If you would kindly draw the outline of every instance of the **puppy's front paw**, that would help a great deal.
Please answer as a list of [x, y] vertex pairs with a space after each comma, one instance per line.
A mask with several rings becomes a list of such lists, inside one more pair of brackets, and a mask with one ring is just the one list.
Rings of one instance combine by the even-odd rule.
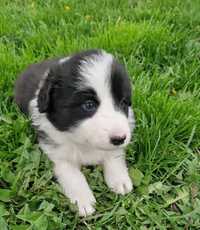
[[81, 216], [85, 217], [90, 215], [94, 213], [95, 211], [94, 207], [92, 206], [95, 204], [85, 203], [81, 203], [77, 202], [78, 207], [79, 211], [79, 216]]
[[94, 206], [96, 201], [94, 196], [92, 195], [94, 194], [79, 194], [79, 196], [71, 198], [72, 203], [74, 203], [78, 206], [79, 216], [81, 216], [86, 217], [86, 216], [90, 215], [95, 212], [95, 210]]
[[117, 177], [113, 175], [108, 175], [110, 176], [106, 178], [106, 181], [109, 188], [114, 192], [118, 194], [122, 194], [123, 195], [132, 191], [133, 187], [132, 182], [129, 176], [127, 175], [122, 175]]

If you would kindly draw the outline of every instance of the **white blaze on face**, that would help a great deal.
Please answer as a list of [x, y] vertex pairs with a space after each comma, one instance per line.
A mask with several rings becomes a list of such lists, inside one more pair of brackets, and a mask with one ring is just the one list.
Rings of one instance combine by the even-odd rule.
[[111, 71], [113, 59], [112, 55], [102, 52], [102, 55], [95, 55], [91, 57], [87, 61], [83, 61], [80, 68], [80, 72], [83, 77], [82, 82], [80, 88], [90, 87], [94, 89], [100, 101], [100, 104], [96, 112], [92, 117], [82, 121], [80, 123], [73, 131], [73, 136], [77, 139], [74, 141], [84, 144], [88, 144], [94, 147], [111, 150], [117, 147], [110, 144], [110, 138], [114, 136], [126, 136], [126, 140], [122, 146], [128, 145], [131, 136], [130, 132], [130, 128], [128, 119], [125, 114], [121, 111], [116, 109], [114, 105], [114, 99], [111, 93]]

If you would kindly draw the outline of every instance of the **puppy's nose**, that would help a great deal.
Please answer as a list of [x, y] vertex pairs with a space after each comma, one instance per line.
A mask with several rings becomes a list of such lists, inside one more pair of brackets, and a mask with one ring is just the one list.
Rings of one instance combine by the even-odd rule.
[[122, 135], [124, 136], [113, 136], [110, 138], [110, 142], [114, 145], [117, 145], [115, 146], [123, 144], [126, 138], [126, 135]]

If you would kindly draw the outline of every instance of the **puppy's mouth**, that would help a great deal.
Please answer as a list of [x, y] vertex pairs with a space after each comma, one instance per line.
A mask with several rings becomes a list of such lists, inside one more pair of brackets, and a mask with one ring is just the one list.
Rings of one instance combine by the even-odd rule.
[[96, 148], [102, 151], [108, 151], [108, 152], [117, 150], [122, 149], [123, 149], [129, 144], [127, 143], [128, 144], [123, 144], [119, 146], [114, 146], [112, 145], [104, 147], [102, 146], [96, 146]]

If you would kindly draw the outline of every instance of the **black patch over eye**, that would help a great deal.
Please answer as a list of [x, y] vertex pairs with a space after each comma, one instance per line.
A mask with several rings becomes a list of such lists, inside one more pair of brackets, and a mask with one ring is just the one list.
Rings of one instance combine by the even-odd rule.
[[123, 65], [119, 64], [116, 60], [114, 60], [112, 65], [111, 76], [111, 89], [112, 97], [113, 97], [116, 109], [120, 109], [121, 110], [128, 116], [128, 108], [131, 104], [131, 86], [129, 78], [127, 73]]
[[85, 112], [90, 113], [94, 113], [96, 111], [98, 104], [97, 106], [97, 102], [91, 99], [86, 100], [83, 104], [82, 102], [81, 106], [82, 110]]

